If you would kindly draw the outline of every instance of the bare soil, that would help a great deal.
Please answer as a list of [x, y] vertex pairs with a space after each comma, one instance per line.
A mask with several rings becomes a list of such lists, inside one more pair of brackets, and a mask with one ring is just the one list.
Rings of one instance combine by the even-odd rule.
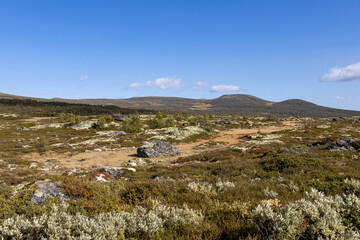
[[[71, 168], [94, 169], [105, 166], [116, 167], [124, 166], [127, 161], [137, 158], [136, 152], [136, 148], [129, 148], [127, 149], [111, 150], [98, 152], [94, 151], [90, 152], [79, 153], [74, 155], [70, 155], [53, 153], [49, 153], [45, 155], [41, 155], [37, 153], [28, 154], [24, 157], [29, 160], [41, 163], [45, 163], [47, 161], [57, 161], [58, 163], [66, 168]], [[237, 144], [241, 141], [244, 141], [240, 138], [246, 135], [259, 133], [266, 134], [292, 129], [296, 126], [296, 122], [283, 122], [283, 126], [278, 126], [266, 127], [251, 129], [235, 129], [222, 131], [210, 141], [219, 142], [223, 142], [223, 144], [202, 148], [200, 149], [195, 147], [200, 144], [208, 142], [210, 140], [202, 140], [195, 142], [177, 144], [173, 146], [180, 148], [182, 151], [180, 155], [173, 156], [159, 157], [148, 159], [154, 163], [159, 163], [163, 165], [167, 165], [176, 160], [177, 158], [189, 156], [210, 150], [213, 151], [220, 150], [230, 145]]]

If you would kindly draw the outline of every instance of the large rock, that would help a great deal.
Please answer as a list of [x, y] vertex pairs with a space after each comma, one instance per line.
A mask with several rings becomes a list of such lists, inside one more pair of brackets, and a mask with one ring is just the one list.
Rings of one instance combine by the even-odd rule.
[[348, 137], [344, 137], [339, 140], [333, 143], [326, 147], [326, 149], [331, 150], [351, 150], [353, 151], [357, 149], [359, 145], [358, 142], [360, 139]]
[[62, 203], [70, 199], [64, 194], [63, 194], [61, 190], [55, 183], [46, 181], [37, 181], [32, 185], [37, 185], [39, 188], [35, 190], [30, 199], [34, 204], [41, 204], [45, 202], [48, 197], [58, 198]]
[[180, 149], [176, 147], [172, 147], [168, 142], [162, 141], [152, 141], [150, 142], [144, 142], [142, 146], [140, 146], [137, 150], [137, 155], [140, 157], [150, 158], [159, 156], [163, 156], [180, 154], [181, 150]]
[[113, 115], [112, 118], [113, 120], [118, 121], [125, 121], [126, 119], [126, 117], [125, 116], [116, 114], [117, 115]]

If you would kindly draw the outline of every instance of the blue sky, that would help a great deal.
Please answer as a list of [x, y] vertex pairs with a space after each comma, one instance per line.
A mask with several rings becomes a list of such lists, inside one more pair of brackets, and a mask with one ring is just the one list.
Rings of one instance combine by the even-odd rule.
[[73, 98], [126, 98], [136, 96], [173, 96], [197, 98], [213, 98], [226, 94], [240, 93], [249, 94], [271, 101], [299, 98], [322, 105], [340, 108], [360, 110], [360, 0], [354, 0], [300, 0], [224, 1], [207, 0], [157, 1], [138, 0], [120, 1], [62, 0], [54, 1], [2, 0], [0, 6], [0, 92], [19, 95], [50, 98], [54, 97]]

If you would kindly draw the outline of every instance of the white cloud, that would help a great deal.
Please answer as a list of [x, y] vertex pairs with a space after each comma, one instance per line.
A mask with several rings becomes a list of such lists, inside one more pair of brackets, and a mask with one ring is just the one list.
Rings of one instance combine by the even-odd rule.
[[242, 89], [240, 87], [232, 85], [215, 85], [213, 86], [212, 86], [210, 90], [212, 91], [210, 92], [224, 92], [237, 91], [241, 91]]
[[347, 97], [340, 96], [336, 96], [335, 99], [340, 100], [345, 100], [346, 98]]
[[326, 82], [340, 82], [345, 81], [360, 80], [360, 62], [344, 67], [335, 67], [330, 70], [330, 72], [325, 74], [321, 77], [321, 81]]
[[85, 75], [81, 77], [80, 78], [81, 81], [89, 79], [89, 76], [87, 75]]
[[130, 84], [130, 88], [137, 89], [145, 85], [142, 84], [137, 82]]
[[200, 81], [196, 83], [193, 87], [194, 89], [199, 90], [207, 90], [209, 88], [209, 84], [206, 82], [202, 82]]
[[152, 81], [148, 81], [146, 85], [149, 87], [157, 87], [161, 89], [177, 88], [181, 88], [185, 85], [181, 82], [183, 81], [179, 78], [173, 77], [167, 77], [163, 78], [157, 78], [156, 80]]
[[354, 98], [351, 96], [336, 96], [335, 99], [338, 100], [348, 100]]

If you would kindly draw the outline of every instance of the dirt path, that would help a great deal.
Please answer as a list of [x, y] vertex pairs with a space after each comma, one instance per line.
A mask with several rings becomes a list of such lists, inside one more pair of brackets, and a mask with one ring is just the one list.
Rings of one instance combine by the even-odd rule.
[[[117, 167], [124, 166], [125, 162], [137, 158], [136, 153], [136, 148], [130, 148], [128, 149], [122, 149], [109, 151], [80, 153], [75, 155], [70, 156], [63, 154], [54, 154], [46, 156], [41, 156], [37, 153], [34, 153], [25, 157], [30, 160], [43, 163], [49, 160], [54, 160], [59, 162], [63, 166], [67, 168], [78, 168], [93, 169], [105, 166]], [[155, 163], [161, 163], [163, 164], [172, 162], [180, 157], [190, 156], [208, 150], [217, 150], [223, 149], [227, 146], [240, 143], [242, 137], [246, 135], [260, 133], [267, 134], [286, 130], [290, 130], [294, 128], [293, 123], [284, 123], [284, 126], [277, 126], [252, 129], [235, 129], [222, 131], [210, 141], [225, 143], [214, 146], [200, 149], [195, 147], [200, 144], [208, 142], [210, 140], [202, 140], [191, 143], [182, 143], [173, 146], [179, 147], [182, 151], [180, 155], [174, 156], [161, 157], [151, 158], [150, 160]]]

